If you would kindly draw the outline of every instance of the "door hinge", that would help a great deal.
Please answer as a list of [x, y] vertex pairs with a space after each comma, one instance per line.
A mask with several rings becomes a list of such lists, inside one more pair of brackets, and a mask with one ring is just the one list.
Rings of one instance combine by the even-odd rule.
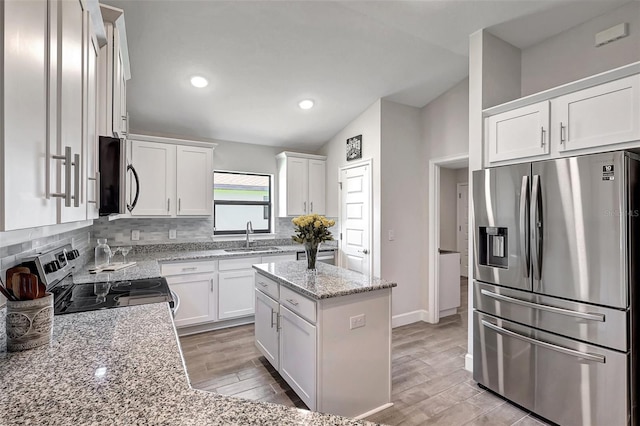
[[342, 182], [338, 182], [339, 184], [339, 189], [342, 190]]

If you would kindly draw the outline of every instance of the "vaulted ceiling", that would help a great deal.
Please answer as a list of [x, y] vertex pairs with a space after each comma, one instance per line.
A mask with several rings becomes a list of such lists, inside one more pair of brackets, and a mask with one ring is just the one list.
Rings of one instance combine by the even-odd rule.
[[[521, 48], [527, 47], [620, 5], [627, 0], [589, 0], [538, 1], [518, 0], [484, 1], [195, 1], [188, 0], [119, 1], [108, 0], [104, 3], [124, 9], [132, 76], [127, 85], [127, 103], [132, 131], [200, 138], [226, 140], [313, 150], [332, 137], [379, 97], [421, 108], [468, 75], [468, 35], [482, 28], [490, 28], [494, 34]], [[209, 79], [209, 85], [203, 89], [194, 88], [189, 81], [194, 74]], [[315, 108], [303, 111], [296, 104], [306, 98], [315, 100]]]

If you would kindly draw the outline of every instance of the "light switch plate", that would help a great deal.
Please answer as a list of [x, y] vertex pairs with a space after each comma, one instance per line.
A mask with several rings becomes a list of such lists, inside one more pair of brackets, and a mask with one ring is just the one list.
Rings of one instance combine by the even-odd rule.
[[169, 232], [169, 239], [176, 239], [177, 237], [177, 230], [175, 229], [170, 229]]
[[138, 241], [140, 237], [140, 231], [138, 230], [132, 230], [131, 233], [131, 240], [134, 241]]

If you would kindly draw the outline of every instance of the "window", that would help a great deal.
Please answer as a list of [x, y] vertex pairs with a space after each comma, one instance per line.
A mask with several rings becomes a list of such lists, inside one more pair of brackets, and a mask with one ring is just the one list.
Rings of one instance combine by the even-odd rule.
[[215, 171], [214, 176], [214, 235], [236, 234], [245, 233], [247, 222], [251, 221], [254, 233], [271, 233], [271, 176], [267, 175], [233, 172]]

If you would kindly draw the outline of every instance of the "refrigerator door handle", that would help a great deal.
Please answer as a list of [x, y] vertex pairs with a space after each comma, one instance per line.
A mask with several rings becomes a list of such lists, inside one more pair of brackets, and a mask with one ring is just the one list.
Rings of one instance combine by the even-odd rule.
[[520, 211], [519, 209], [520, 217], [520, 246], [525, 274], [527, 278], [530, 276], [530, 262], [529, 245], [528, 230], [529, 216], [528, 212], [529, 208], [529, 176], [523, 176], [522, 181], [520, 197]]
[[540, 179], [539, 175], [534, 175], [532, 182], [532, 190], [530, 218], [530, 228], [531, 242], [530, 240], [532, 255], [531, 255], [533, 271], [533, 276], [535, 280], [540, 280], [541, 276], [542, 262], [541, 263], [542, 224], [541, 211], [540, 186]]
[[605, 314], [585, 313], [552, 306], [539, 304], [503, 295], [499, 294], [483, 289], [482, 288], [481, 294], [488, 297], [499, 300], [523, 306], [530, 308], [553, 313], [594, 321], [605, 322]]
[[548, 349], [568, 355], [587, 360], [601, 363], [605, 363], [606, 357], [602, 355], [582, 352], [561, 346], [556, 345], [531, 338], [500, 327], [484, 320], [481, 320], [482, 325], [500, 334], [515, 338], [534, 345]]

